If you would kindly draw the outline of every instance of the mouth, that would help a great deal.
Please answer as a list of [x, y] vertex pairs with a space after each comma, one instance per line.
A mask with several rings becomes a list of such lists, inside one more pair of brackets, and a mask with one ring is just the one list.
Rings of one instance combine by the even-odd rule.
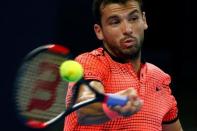
[[124, 48], [129, 48], [134, 46], [136, 42], [135, 43], [135, 39], [128, 38], [130, 39], [126, 39], [121, 42], [121, 46]]

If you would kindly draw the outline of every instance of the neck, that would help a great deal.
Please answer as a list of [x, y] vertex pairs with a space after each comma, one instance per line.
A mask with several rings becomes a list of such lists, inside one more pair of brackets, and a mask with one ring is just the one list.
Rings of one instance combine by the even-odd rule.
[[139, 54], [134, 57], [128, 58], [129, 59], [124, 59], [114, 56], [112, 52], [109, 51], [111, 50], [108, 50], [104, 45], [103, 47], [106, 52], [108, 52], [108, 53], [112, 58], [114, 60], [121, 63], [131, 63], [135, 72], [138, 74], [140, 72], [141, 62], [141, 52], [140, 50]]
[[133, 68], [137, 75], [139, 75], [141, 66], [141, 54], [140, 52], [139, 57], [135, 58], [137, 59], [131, 60], [131, 65], [132, 63]]

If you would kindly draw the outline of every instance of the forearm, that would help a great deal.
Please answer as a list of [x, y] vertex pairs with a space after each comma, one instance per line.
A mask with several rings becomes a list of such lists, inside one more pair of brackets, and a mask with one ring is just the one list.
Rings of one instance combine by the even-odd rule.
[[[102, 107], [102, 103], [101, 103], [97, 102], [99, 103], [94, 103], [92, 104], [79, 109], [78, 111], [77, 109], [78, 121], [79, 123], [84, 125], [93, 124], [98, 124], [103, 123], [109, 120], [109, 119], [105, 114]], [[79, 96], [77, 101], [80, 102], [90, 99], [95, 97], [95, 94], [90, 91], [86, 86], [82, 86], [82, 88], [80, 90]], [[96, 81], [92, 81], [90, 84], [98, 91], [102, 93], [104, 92], [104, 90], [103, 86], [100, 82]]]
[[179, 120], [176, 121], [176, 122], [169, 124], [163, 124], [162, 127], [162, 131], [183, 131], [181, 124]]
[[[115, 119], [122, 116], [130, 116], [135, 113], [138, 112], [143, 104], [143, 103], [139, 97], [138, 99], [138, 97], [135, 90], [132, 88], [128, 88], [128, 89], [117, 92], [116, 95], [124, 96], [128, 98], [128, 102], [123, 106], [114, 106], [109, 108], [107, 105], [100, 103], [95, 103], [82, 108], [77, 111], [78, 117], [78, 122], [81, 124], [98, 124], [106, 122], [110, 120], [111, 119]], [[78, 98], [78, 102], [81, 102], [95, 97], [95, 94], [93, 93], [84, 86], [81, 89]], [[99, 92], [104, 93], [104, 89], [101, 83], [97, 82], [93, 82], [94, 86]]]
[[92, 104], [83, 108], [79, 109], [77, 112], [78, 118], [78, 122], [83, 125], [95, 124], [99, 124], [104, 123], [110, 120], [105, 114], [103, 110], [102, 105], [101, 103], [96, 103]]

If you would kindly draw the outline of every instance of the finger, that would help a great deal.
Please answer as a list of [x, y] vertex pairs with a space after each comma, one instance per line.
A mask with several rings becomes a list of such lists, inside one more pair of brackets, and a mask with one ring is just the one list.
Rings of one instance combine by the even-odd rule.
[[137, 96], [137, 91], [133, 88], [129, 88], [129, 95], [133, 96]]
[[138, 98], [136, 100], [131, 102], [131, 101], [126, 105], [128, 106], [125, 106], [121, 108], [120, 107], [120, 112], [123, 116], [127, 116], [132, 115], [138, 112], [138, 110], [139, 112], [143, 104], [143, 100], [142, 100]]

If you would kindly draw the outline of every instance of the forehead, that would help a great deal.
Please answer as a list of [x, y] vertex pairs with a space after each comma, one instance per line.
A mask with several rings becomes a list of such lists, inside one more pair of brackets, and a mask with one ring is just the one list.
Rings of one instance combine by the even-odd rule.
[[124, 4], [120, 3], [111, 3], [104, 6], [101, 6], [101, 14], [102, 16], [105, 15], [120, 13], [123, 13], [128, 11], [137, 10], [140, 12], [141, 12], [139, 4], [137, 1], [129, 1]]

